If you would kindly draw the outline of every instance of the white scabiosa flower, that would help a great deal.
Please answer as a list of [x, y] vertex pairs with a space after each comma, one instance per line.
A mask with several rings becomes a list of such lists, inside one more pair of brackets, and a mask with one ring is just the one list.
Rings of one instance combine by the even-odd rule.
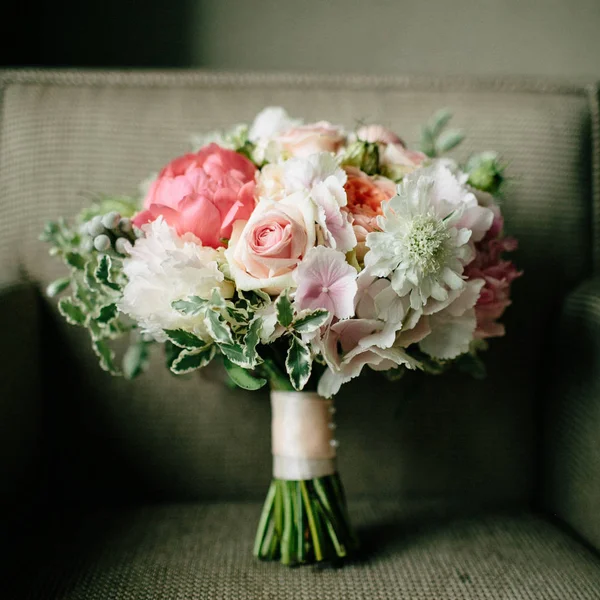
[[476, 230], [478, 238], [483, 236], [492, 223], [493, 212], [478, 205], [475, 198], [446, 166], [441, 164], [429, 169], [424, 169], [407, 176], [399, 186], [397, 195], [388, 202], [382, 203], [383, 215], [377, 218], [377, 223], [381, 231], [368, 234], [366, 240], [369, 250], [365, 257], [365, 265], [371, 274], [380, 277], [389, 277], [394, 290], [400, 297], [409, 296], [411, 309], [417, 310], [426, 305], [429, 298], [439, 301], [446, 301], [450, 290], [461, 290], [466, 286], [462, 275], [464, 268], [474, 257], [474, 251], [470, 243]]
[[173, 302], [193, 295], [208, 299], [213, 289], [218, 288], [224, 297], [231, 297], [234, 291], [233, 284], [225, 280], [224, 274], [219, 270], [219, 263], [224, 260], [223, 251], [201, 246], [198, 239], [189, 233], [181, 237], [160, 217], [142, 228], [146, 236], [137, 240], [124, 261], [123, 270], [128, 279], [118, 308], [139, 323], [142, 332], [151, 335], [156, 341], [163, 342], [167, 339], [163, 330], [180, 328], [193, 333], [204, 339], [209, 340], [202, 317], [183, 315], [171, 307]]

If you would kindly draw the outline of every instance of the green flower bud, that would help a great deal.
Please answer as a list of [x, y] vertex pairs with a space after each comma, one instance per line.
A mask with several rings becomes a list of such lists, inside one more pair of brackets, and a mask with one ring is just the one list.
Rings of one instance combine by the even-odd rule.
[[105, 228], [110, 230], [115, 229], [118, 227], [121, 217], [119, 213], [115, 211], [111, 211], [103, 216], [101, 220], [102, 224]]
[[129, 251], [132, 246], [131, 242], [127, 239], [122, 237], [118, 237], [115, 243], [115, 248], [118, 253], [124, 255], [129, 254]]
[[106, 252], [111, 246], [111, 242], [109, 237], [105, 234], [101, 234], [94, 238], [94, 246], [97, 251], [102, 252]]
[[87, 236], [83, 239], [82, 240], [81, 245], [81, 249], [83, 253], [91, 253], [94, 249], [94, 241], [91, 237]]
[[342, 159], [341, 164], [345, 166], [353, 166], [358, 168], [369, 175], [374, 175], [379, 173], [379, 148], [377, 143], [371, 143], [359, 140], [349, 145]]
[[128, 233], [132, 231], [132, 224], [130, 219], [126, 218], [121, 218], [119, 222], [119, 230], [125, 233]]
[[498, 156], [495, 152], [484, 152], [470, 157], [465, 168], [469, 176], [468, 182], [471, 186], [494, 195], [498, 193], [504, 181], [504, 165], [500, 164]]
[[90, 236], [94, 238], [104, 233], [104, 227], [102, 223], [102, 216], [94, 216], [88, 223], [87, 229]]

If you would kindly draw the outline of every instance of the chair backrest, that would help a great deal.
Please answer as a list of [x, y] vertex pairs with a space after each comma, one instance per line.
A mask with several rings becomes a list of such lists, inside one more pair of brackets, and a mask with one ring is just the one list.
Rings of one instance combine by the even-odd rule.
[[[446, 106], [455, 114], [453, 123], [468, 135], [455, 157], [464, 158], [472, 151], [497, 149], [509, 164], [510, 184], [503, 207], [508, 231], [521, 241], [515, 259], [526, 275], [515, 284], [514, 303], [506, 315], [507, 337], [493, 341], [486, 357], [490, 376], [481, 382], [459, 372], [440, 378], [415, 377], [392, 384], [375, 373], [345, 387], [337, 399], [340, 468], [349, 493], [392, 496], [406, 502], [441, 501], [445, 506], [524, 503], [531, 499], [535, 481], [538, 413], [543, 410], [546, 356], [553, 332], [553, 318], [565, 294], [593, 270], [598, 220], [598, 108], [596, 87], [513, 79], [496, 80], [411, 78], [381, 78], [181, 73], [6, 72], [2, 75], [2, 118], [0, 164], [0, 282], [28, 278], [41, 289], [64, 271], [37, 239], [45, 220], [74, 214], [97, 193], [134, 193], [139, 183], [173, 157], [188, 150], [190, 136], [249, 120], [265, 105], [280, 105], [305, 120], [325, 119], [350, 126], [360, 122], [381, 122], [415, 145], [420, 127], [435, 110]], [[150, 372], [135, 382], [114, 379], [100, 370], [84, 333], [62, 322], [52, 301], [43, 301], [42, 357], [44, 399], [53, 481], [67, 495], [72, 475], [84, 483], [77, 493], [104, 499], [145, 498], [182, 499], [262, 496], [270, 476], [270, 434], [268, 394], [230, 390], [216, 366], [199, 375], [175, 378], [162, 365], [162, 356], [154, 356]]]

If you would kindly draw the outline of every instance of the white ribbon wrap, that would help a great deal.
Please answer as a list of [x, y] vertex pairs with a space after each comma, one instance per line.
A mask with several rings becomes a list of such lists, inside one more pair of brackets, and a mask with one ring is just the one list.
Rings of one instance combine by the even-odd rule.
[[273, 472], [275, 478], [286, 480], [305, 480], [334, 474], [336, 470], [335, 461], [337, 443], [333, 437], [335, 426], [332, 419], [334, 410], [332, 401], [310, 392], [271, 391], [272, 420], [272, 438]]

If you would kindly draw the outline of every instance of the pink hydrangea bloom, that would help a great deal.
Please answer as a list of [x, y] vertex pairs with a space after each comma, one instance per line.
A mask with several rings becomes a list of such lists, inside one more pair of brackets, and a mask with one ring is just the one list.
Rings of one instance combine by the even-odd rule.
[[218, 247], [223, 245], [222, 239], [230, 239], [233, 223], [238, 220], [248, 220], [255, 206], [255, 176], [257, 169], [251, 161], [236, 152], [222, 148], [215, 144], [211, 144], [194, 154], [187, 154], [175, 159], [166, 166], [152, 184], [144, 202], [144, 209], [132, 220], [137, 227], [161, 217], [181, 235], [191, 231], [205, 246]]
[[332, 316], [342, 319], [354, 316], [354, 300], [357, 290], [357, 271], [346, 262], [345, 256], [342, 252], [329, 248], [319, 246], [310, 250], [299, 266], [295, 276], [298, 283], [295, 299], [295, 303], [299, 310], [323, 308], [329, 311]]

